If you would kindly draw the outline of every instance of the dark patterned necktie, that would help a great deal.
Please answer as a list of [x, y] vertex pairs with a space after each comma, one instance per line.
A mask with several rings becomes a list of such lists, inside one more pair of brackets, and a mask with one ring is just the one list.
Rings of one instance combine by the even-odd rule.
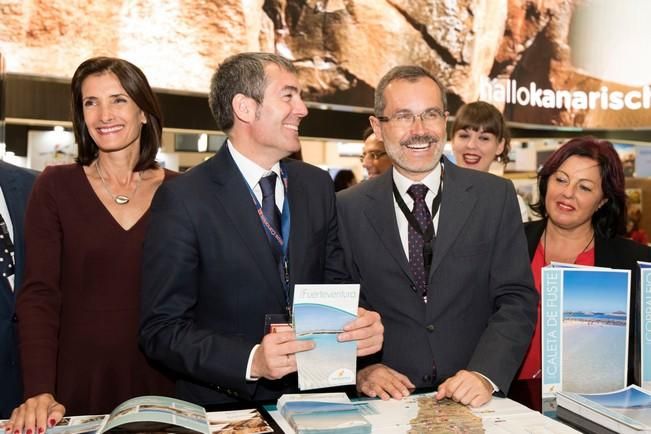
[[2, 215], [0, 213], [0, 274], [5, 278], [15, 274], [15, 268], [12, 253], [15, 250], [9, 234], [8, 228]]
[[424, 241], [423, 234], [430, 223], [432, 219], [426, 203], [425, 198], [428, 191], [427, 185], [419, 184], [413, 184], [406, 192], [415, 200], [412, 212], [421, 229], [420, 233], [410, 225], [408, 227], [408, 240], [409, 260], [410, 268], [415, 279], [416, 287], [426, 301], [428, 276], [425, 274]]
[[[262, 203], [261, 205], [263, 214], [269, 225], [270, 229], [276, 233], [279, 239], [282, 239], [282, 235], [280, 227], [281, 216], [275, 201], [275, 188], [277, 177], [276, 173], [272, 173], [272, 174], [262, 177], [259, 182], [262, 192]], [[269, 242], [272, 248], [273, 253], [277, 263], [278, 263], [282, 254], [282, 246], [269, 230], [265, 230]]]

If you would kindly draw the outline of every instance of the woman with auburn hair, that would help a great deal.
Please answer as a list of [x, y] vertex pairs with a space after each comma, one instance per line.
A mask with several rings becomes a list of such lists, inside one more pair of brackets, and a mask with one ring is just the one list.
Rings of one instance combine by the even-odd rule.
[[[498, 109], [491, 104], [481, 101], [477, 101], [463, 105], [457, 112], [452, 127], [452, 137], [451, 142], [456, 164], [462, 167], [487, 172], [494, 160], [506, 166], [509, 161], [510, 143], [510, 133], [502, 115]], [[530, 219], [528, 207], [524, 200], [518, 195], [517, 197], [520, 208], [522, 220], [526, 222]]]
[[[525, 224], [532, 270], [536, 288], [541, 290], [541, 269], [553, 261], [581, 265], [631, 270], [631, 313], [637, 300], [635, 283], [638, 272], [637, 261], [651, 261], [651, 248], [624, 238], [627, 212], [623, 169], [619, 157], [611, 143], [590, 137], [579, 137], [569, 141], [552, 154], [540, 171], [538, 177], [540, 201], [532, 207], [543, 219]], [[529, 349], [517, 378], [512, 385], [508, 396], [537, 410], [541, 410], [541, 363], [540, 304], [538, 310], [538, 323]], [[629, 383], [633, 378], [634, 353], [629, 358]], [[629, 349], [634, 348], [634, 327], [632, 323], [629, 333]]]
[[79, 150], [76, 164], [47, 167], [36, 181], [26, 211], [25, 233], [26, 259], [24, 282], [18, 295], [16, 310], [18, 319], [19, 344], [26, 401], [14, 411], [5, 429], [30, 434], [39, 434], [59, 421], [66, 411], [71, 414], [106, 414], [125, 399], [144, 394], [172, 394], [174, 384], [147, 360], [137, 346], [142, 246], [149, 219], [150, 203], [157, 188], [175, 174], [160, 167], [155, 160], [162, 133], [162, 117], [158, 102], [145, 76], [138, 67], [122, 59], [99, 57], [84, 61], [76, 70], [71, 82], [73, 127]]

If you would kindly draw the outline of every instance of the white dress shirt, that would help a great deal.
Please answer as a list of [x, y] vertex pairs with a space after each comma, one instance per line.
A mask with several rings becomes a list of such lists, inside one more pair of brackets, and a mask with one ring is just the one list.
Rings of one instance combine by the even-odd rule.
[[275, 203], [279, 210], [282, 211], [284, 202], [285, 193], [280, 171], [280, 166], [278, 162], [274, 164], [270, 170], [265, 169], [241, 154], [231, 142], [227, 140], [228, 149], [235, 162], [236, 165], [244, 177], [248, 185], [254, 193], [260, 205], [262, 202], [262, 191], [259, 182], [262, 177], [276, 172], [277, 178], [275, 188]]

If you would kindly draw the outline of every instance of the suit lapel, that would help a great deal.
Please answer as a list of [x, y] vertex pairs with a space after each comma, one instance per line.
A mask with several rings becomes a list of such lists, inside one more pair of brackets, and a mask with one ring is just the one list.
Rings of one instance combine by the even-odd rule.
[[430, 279], [439, 266], [463, 228], [474, 207], [477, 198], [472, 190], [472, 184], [467, 181], [457, 167], [445, 160], [445, 170], [443, 183], [441, 207], [436, 240], [430, 272]]
[[389, 170], [382, 174], [373, 187], [375, 187], [367, 193], [367, 198], [364, 208], [364, 213], [370, 224], [376, 232], [377, 236], [401, 269], [413, 283], [414, 279], [410, 270], [409, 264], [399, 234], [392, 191], [392, 183], [393, 181], [392, 170]]
[[264, 281], [268, 284], [270, 290], [282, 305], [286, 304], [285, 298], [280, 279], [280, 275], [261, 223], [248, 187], [244, 178], [231, 156], [225, 144], [213, 158], [209, 170], [216, 187], [216, 198], [221, 204], [231, 221], [232, 226], [241, 239], [243, 244], [250, 251], [253, 261], [263, 276]]

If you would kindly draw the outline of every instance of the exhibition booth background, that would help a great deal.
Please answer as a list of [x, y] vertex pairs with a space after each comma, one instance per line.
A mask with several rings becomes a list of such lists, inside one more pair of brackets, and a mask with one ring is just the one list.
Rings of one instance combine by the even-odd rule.
[[546, 155], [570, 137], [588, 134], [613, 141], [628, 165], [634, 160], [627, 183], [640, 191], [644, 227], [651, 233], [651, 187], [648, 180], [647, 147], [651, 145], [651, 58], [645, 55], [651, 29], [643, 20], [651, 14], [651, 1], [629, 0], [615, 4], [607, 0], [556, 0], [552, 1], [512, 0], [394, 0], [388, 3], [371, 0], [254, 0], [149, 2], [142, 0], [72, 2], [61, 0], [4, 0], [0, 6], [0, 143], [4, 143], [8, 158], [26, 166], [68, 161], [74, 157], [74, 139], [70, 144], [69, 80], [77, 65], [86, 58], [98, 55], [124, 57], [141, 67], [156, 90], [164, 112], [165, 126], [161, 158], [169, 168], [187, 169], [213, 153], [224, 139], [216, 129], [207, 104], [207, 86], [216, 66], [228, 55], [243, 51], [272, 51], [291, 59], [298, 68], [310, 114], [301, 124], [302, 156], [307, 161], [335, 172], [339, 168], [352, 168], [359, 180], [364, 176], [359, 159], [362, 131], [367, 127], [376, 84], [388, 68], [400, 64], [420, 64], [433, 72], [446, 85], [451, 116], [463, 103], [483, 99], [502, 109], [513, 133], [513, 162], [505, 171], [524, 195], [534, 195], [535, 171]]

